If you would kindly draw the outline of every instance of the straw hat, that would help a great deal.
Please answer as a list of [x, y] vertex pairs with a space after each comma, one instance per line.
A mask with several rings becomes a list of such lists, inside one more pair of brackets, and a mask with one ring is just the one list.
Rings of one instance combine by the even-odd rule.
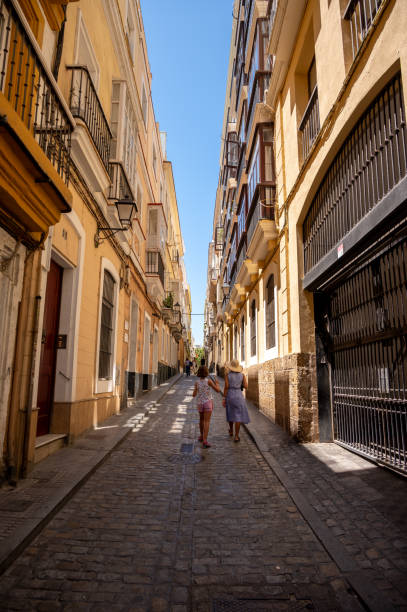
[[232, 372], [242, 372], [243, 368], [238, 361], [239, 360], [234, 359], [230, 361], [230, 362], [228, 365], [228, 369]]

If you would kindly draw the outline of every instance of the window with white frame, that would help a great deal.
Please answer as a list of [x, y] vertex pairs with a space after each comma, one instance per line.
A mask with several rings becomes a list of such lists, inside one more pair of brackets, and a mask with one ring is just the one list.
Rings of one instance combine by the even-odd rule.
[[78, 16], [76, 38], [75, 61], [75, 65], [80, 66], [86, 66], [96, 90], [98, 90], [100, 71], [95, 52], [94, 51], [82, 16], [82, 12], [78, 8]]
[[143, 206], [143, 201], [142, 190], [140, 186], [141, 185], [137, 185], [137, 192], [136, 201], [138, 212], [138, 216], [140, 223], [142, 222], [143, 214], [142, 216]]
[[156, 178], [157, 174], [157, 154], [155, 145], [153, 142], [153, 148], [152, 159], [154, 175]]
[[99, 349], [99, 379], [110, 379], [112, 375], [113, 332], [114, 328], [113, 322], [114, 308], [114, 288], [115, 282], [111, 274], [105, 269], [104, 274], [103, 290], [101, 310], [100, 336]]
[[148, 111], [148, 104], [147, 95], [144, 83], [142, 85], [142, 99], [141, 103], [142, 109], [143, 120], [145, 127], [147, 127]]
[[241, 320], [240, 335], [241, 358], [241, 361], [244, 362], [245, 360], [245, 320], [244, 315]]
[[134, 0], [127, 0], [126, 13], [125, 33], [128, 44], [131, 57], [134, 62], [135, 57], [136, 39], [136, 20], [135, 11]]
[[265, 312], [266, 340], [265, 345], [266, 351], [276, 346], [276, 331], [275, 302], [275, 289], [274, 274], [271, 274], [269, 278], [266, 286], [265, 297]]
[[113, 81], [112, 90], [111, 117], [111, 128], [113, 137], [111, 144], [111, 151], [110, 155], [112, 159], [122, 162], [124, 168], [132, 190], [134, 191], [136, 183], [136, 168], [137, 138], [138, 134], [137, 127], [137, 118], [128, 92], [126, 83], [123, 81]]
[[256, 303], [254, 299], [253, 299], [250, 306], [250, 353], [251, 357], [255, 356], [257, 347], [256, 328]]

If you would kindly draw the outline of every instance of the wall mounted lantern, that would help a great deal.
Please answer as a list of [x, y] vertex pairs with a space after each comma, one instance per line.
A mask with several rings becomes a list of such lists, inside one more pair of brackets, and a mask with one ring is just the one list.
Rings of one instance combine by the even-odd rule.
[[133, 218], [137, 211], [137, 206], [135, 202], [127, 198], [115, 201], [115, 204], [121, 227], [116, 228], [108, 227], [102, 227], [98, 225], [94, 240], [96, 249], [105, 239], [109, 238], [119, 231], [126, 231], [131, 227]]

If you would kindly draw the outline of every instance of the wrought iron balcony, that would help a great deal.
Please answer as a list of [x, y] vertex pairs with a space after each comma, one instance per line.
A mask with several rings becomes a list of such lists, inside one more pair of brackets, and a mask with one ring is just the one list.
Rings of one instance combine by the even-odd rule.
[[344, 15], [344, 19], [350, 22], [351, 35], [353, 58], [357, 55], [359, 49], [367, 35], [371, 27], [375, 17], [383, 0], [350, 0]]
[[134, 197], [123, 166], [121, 162], [111, 161], [109, 163], [109, 174], [111, 182], [108, 199], [115, 200], [128, 200], [134, 202]]
[[158, 275], [159, 278], [164, 289], [164, 265], [162, 260], [161, 255], [158, 251], [147, 251], [146, 256], [146, 274], [151, 275]]
[[304, 163], [316, 138], [320, 130], [319, 103], [317, 85], [312, 93], [300, 124], [299, 129], [302, 134], [302, 157]]
[[25, 126], [51, 162], [67, 185], [69, 180], [71, 135], [73, 127], [64, 101], [57, 91], [57, 86], [42, 58], [40, 50], [27, 33], [18, 13], [9, 0], [0, 0], [0, 90], [6, 98]]
[[70, 108], [73, 116], [82, 119], [86, 125], [90, 135], [102, 161], [104, 166], [108, 170], [112, 134], [101, 104], [88, 69], [84, 66], [66, 66], [72, 73], [70, 93]]

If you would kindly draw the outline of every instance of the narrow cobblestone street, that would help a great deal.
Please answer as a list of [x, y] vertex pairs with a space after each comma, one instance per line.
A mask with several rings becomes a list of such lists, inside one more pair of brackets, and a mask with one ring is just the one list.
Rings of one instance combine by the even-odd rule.
[[[205, 451], [197, 441], [199, 433], [198, 419], [192, 393], [194, 379], [182, 378], [134, 429], [57, 514], [0, 579], [0, 610], [96, 610], [199, 612], [229, 610], [364, 610], [362, 605], [343, 574], [294, 503], [292, 498], [246, 431], [241, 431], [241, 443], [236, 443], [229, 437], [222, 406], [218, 395], [209, 437], [212, 447]], [[398, 601], [388, 599], [388, 609], [407, 609], [400, 595]], [[290, 468], [288, 448], [283, 456], [286, 470]], [[297, 471], [304, 482], [308, 474], [297, 465]], [[372, 560], [379, 553], [371, 548]], [[401, 567], [396, 578], [402, 583]]]

